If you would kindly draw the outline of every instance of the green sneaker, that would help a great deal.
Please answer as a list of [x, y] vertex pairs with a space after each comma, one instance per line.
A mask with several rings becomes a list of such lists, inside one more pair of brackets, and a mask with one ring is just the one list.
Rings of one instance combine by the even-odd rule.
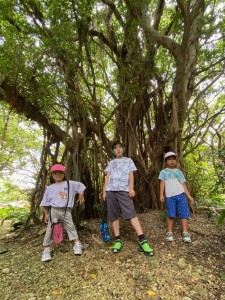
[[117, 241], [116, 239], [112, 248], [112, 252], [115, 253], [121, 252], [119, 251], [121, 250], [123, 245], [121, 240], [119, 239], [117, 239]]
[[147, 241], [148, 240], [144, 240], [140, 242], [139, 243], [140, 251], [145, 252], [143, 253], [147, 256], [153, 256], [154, 254], [153, 250], [149, 245]]

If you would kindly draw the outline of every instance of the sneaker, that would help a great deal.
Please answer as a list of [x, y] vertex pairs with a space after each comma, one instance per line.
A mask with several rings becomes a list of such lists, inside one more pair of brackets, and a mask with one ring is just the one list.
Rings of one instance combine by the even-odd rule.
[[82, 244], [79, 242], [75, 242], [73, 249], [74, 250], [74, 254], [77, 255], [82, 255]]
[[117, 241], [116, 239], [112, 248], [112, 251], [113, 253], [117, 253], [121, 251], [123, 244], [121, 240], [119, 239], [117, 239]]
[[139, 243], [140, 251], [145, 252], [143, 253], [147, 256], [153, 256], [154, 254], [153, 249], [150, 247], [148, 242], [146, 241], [148, 240], [144, 240], [140, 242]]
[[174, 240], [173, 235], [173, 233], [172, 232], [168, 232], [167, 231], [166, 236], [165, 238], [167, 242], [172, 242]]
[[50, 249], [44, 249], [44, 251], [43, 251], [41, 260], [42, 262], [46, 262], [51, 260], [51, 254]]
[[191, 241], [190, 234], [187, 232], [183, 232], [182, 236], [183, 242], [190, 243]]

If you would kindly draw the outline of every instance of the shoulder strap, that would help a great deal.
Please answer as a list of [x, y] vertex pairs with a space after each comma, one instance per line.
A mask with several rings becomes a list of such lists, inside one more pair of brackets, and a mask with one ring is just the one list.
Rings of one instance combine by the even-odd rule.
[[67, 202], [64, 215], [64, 220], [65, 218], [66, 212], [68, 207], [69, 199], [69, 186], [70, 188], [69, 184], [69, 180], [67, 179], [68, 195], [67, 193]]
[[50, 221], [52, 224], [51, 211], [51, 206], [49, 206], [49, 215]]

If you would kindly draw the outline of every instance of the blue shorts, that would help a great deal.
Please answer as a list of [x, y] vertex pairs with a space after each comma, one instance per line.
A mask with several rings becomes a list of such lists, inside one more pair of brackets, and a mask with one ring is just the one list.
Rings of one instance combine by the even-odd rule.
[[166, 201], [167, 215], [169, 218], [175, 218], [177, 217], [181, 219], [186, 219], [190, 218], [190, 211], [188, 205], [188, 204], [185, 193], [181, 193], [183, 194], [175, 195], [177, 196], [166, 197]]

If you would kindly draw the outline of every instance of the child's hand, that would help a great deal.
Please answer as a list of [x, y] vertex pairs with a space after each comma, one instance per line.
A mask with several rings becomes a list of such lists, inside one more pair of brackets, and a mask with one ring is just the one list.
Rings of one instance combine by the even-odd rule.
[[82, 195], [79, 195], [77, 202], [79, 204], [83, 204], [85, 202], [83, 193]]
[[49, 214], [47, 213], [45, 213], [44, 220], [45, 223], [48, 223], [49, 219]]
[[106, 191], [103, 191], [103, 200], [106, 201]]
[[129, 192], [129, 197], [133, 198], [135, 196], [135, 192], [134, 189], [130, 189]]
[[161, 195], [160, 197], [160, 201], [163, 202], [165, 201], [165, 199], [164, 195]]
[[191, 204], [195, 203], [194, 202], [194, 200], [189, 194], [188, 198]]

